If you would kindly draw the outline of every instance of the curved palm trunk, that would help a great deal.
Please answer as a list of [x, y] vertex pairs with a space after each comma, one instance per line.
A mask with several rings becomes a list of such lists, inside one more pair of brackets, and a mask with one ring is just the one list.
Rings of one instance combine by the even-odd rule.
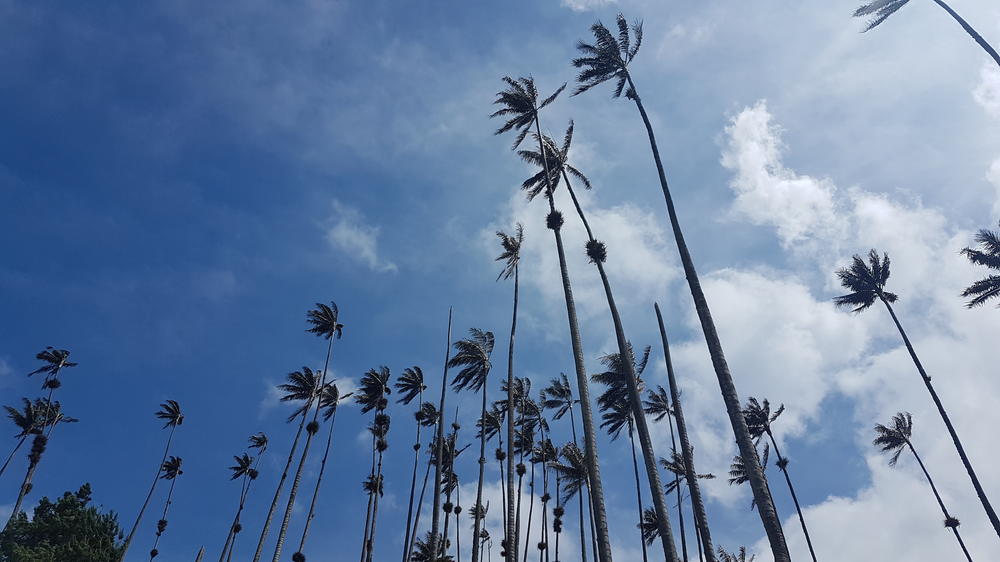
[[775, 439], [770, 430], [766, 430], [778, 459], [777, 463], [784, 476], [796, 509], [800, 522], [813, 562], [817, 562], [810, 536], [791, 480], [787, 470], [787, 461], [781, 454]]
[[146, 498], [134, 523], [125, 541], [119, 561], [124, 562], [125, 557], [140, 523], [157, 485], [162, 470], [162, 466], [168, 455], [176, 425], [172, 425], [164, 451], [163, 457], [157, 466], [157, 470], [152, 484]]
[[27, 436], [27, 435], [21, 437], [17, 444], [7, 458], [2, 467], [0, 467], [0, 477], [5, 472], [10, 462], [20, 448], [26, 440]]
[[927, 375], [896, 315], [890, 304], [882, 299], [892, 318], [917, 369], [941, 416], [946, 426], [969, 477], [997, 535], [1000, 536], [1000, 520], [984, 491], [974, 470], [955, 429], [944, 407], [931, 382], [931, 377]]
[[299, 553], [303, 553], [304, 548], [312, 521], [315, 515], [315, 509], [320, 488], [328, 458], [329, 453], [331, 446], [336, 416], [336, 409], [332, 415], [328, 432], [328, 438], [323, 456], [321, 461], [321, 465], [312, 497], [308, 514], [305, 523], [298, 550]]
[[487, 386], [485, 380], [482, 389], [482, 400], [481, 413], [482, 427], [480, 431], [480, 448], [479, 469], [476, 501], [473, 512], [475, 516], [471, 558], [472, 562], [479, 562], [479, 548], [480, 544], [479, 535], [482, 521], [480, 507], [482, 503], [482, 497], [484, 477], [484, 472], [486, 463], [485, 452], [486, 439], [485, 422], [485, 416], [487, 404], [487, 396], [486, 392]]
[[431, 539], [443, 545], [445, 541], [438, 540], [440, 527], [441, 497], [442, 460], [444, 440], [444, 408], [448, 381], [447, 378], [451, 344], [450, 338], [452, 321], [452, 309], [449, 308], [446, 355], [445, 359], [442, 382], [441, 396], [439, 405], [436, 450], [435, 477], [432, 514]]
[[982, 36], [946, 3], [942, 0], [932, 0], [937, 4], [956, 20], [961, 26], [972, 38], [977, 43], [978, 43], [995, 62], [1000, 66], [1000, 55]]
[[[166, 521], [168, 510], [172, 502], [172, 495], [176, 481], [176, 477], [172, 479], [168, 492], [161, 519], [162, 521]], [[158, 530], [150, 554], [150, 561], [152, 562], [156, 555], [158, 543], [162, 534], [162, 532]]]
[[[422, 425], [421, 420], [417, 420], [416, 427], [416, 437], [414, 447], [414, 457], [410, 491], [409, 496], [408, 508], [406, 526], [404, 537], [404, 549], [402, 562], [407, 562], [409, 543], [410, 545], [412, 527], [413, 507], [419, 459], [421, 429]], [[423, 391], [420, 389], [418, 401], [421, 406], [423, 403]]]
[[648, 562], [648, 554], [645, 540], [643, 540], [642, 522], [643, 510], [643, 505], [641, 495], [641, 487], [635, 445], [634, 433], [629, 426], [629, 434], [633, 464], [638, 511], [638, 528], [640, 536], [640, 545], [642, 549], [643, 562]]
[[519, 292], [519, 267], [515, 264], [514, 273], [514, 284], [513, 307], [508, 353], [507, 382], [508, 386], [507, 397], [507, 485], [505, 519], [506, 562], [517, 562], [517, 545], [518, 541], [515, 518], [514, 461], [514, 444], [515, 440], [514, 417], [514, 371], [513, 367], [515, 334], [516, 330]]
[[768, 493], [762, 469], [743, 415], [740, 402], [708, 304], [700, 284], [699, 278], [679, 224], [651, 124], [631, 77], [626, 75], [631, 92], [630, 96], [638, 108], [647, 132], [668, 214], [680, 258], [706, 341], [723, 398], [740, 452], [745, 459], [750, 484], [775, 562], [791, 562], [788, 550], [773, 503]]
[[279, 500], [283, 486], [287, 478], [289, 470], [291, 466], [297, 446], [307, 418], [308, 411], [302, 412], [302, 418], [296, 432], [287, 460], [265, 520], [264, 524], [252, 562], [259, 562], [267, 536], [269, 532], [270, 525]]
[[[907, 445], [915, 458], [924, 474], [941, 509], [946, 521], [952, 519], [927, 469], [911, 443], [907, 440]], [[968, 562], [972, 562], [972, 559], [959, 533], [957, 526], [951, 528]]]
[[[715, 553], [703, 500], [697, 478], [693, 456], [693, 448], [690, 441], [680, 399], [680, 394], [672, 364], [668, 341], [661, 312], [657, 303], [653, 303], [657, 317], [668, 376], [668, 384], [671, 395], [671, 400], [677, 425], [682, 455], [685, 466], [685, 479], [688, 485], [699, 539], [699, 552], [704, 554], [704, 559], [710, 562], [716, 562]], [[782, 532], [782, 543], [784, 542]]]

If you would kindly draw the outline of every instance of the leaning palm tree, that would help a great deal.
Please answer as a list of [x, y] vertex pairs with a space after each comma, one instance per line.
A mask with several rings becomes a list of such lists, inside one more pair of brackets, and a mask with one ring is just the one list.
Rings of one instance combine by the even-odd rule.
[[[437, 412], [437, 424], [433, 455], [435, 461], [435, 477], [432, 501], [432, 523], [429, 537], [436, 537], [440, 539], [440, 544], [443, 548], [447, 538], [440, 533], [441, 493], [443, 463], [440, 462], [444, 454], [443, 448], [445, 444], [444, 431], [444, 418], [446, 394], [448, 383], [448, 365], [450, 360], [452, 316], [452, 308], [449, 307], [447, 334], [447, 341], [440, 400]], [[436, 554], [444, 554], [443, 550]], [[431, 543], [431, 548], [437, 545]]]
[[[492, 365], [490, 359], [495, 342], [494, 333], [473, 327], [470, 331], [470, 337], [454, 342], [455, 353], [447, 365], [452, 368], [463, 367], [452, 379], [452, 388], [457, 392], [467, 389], [481, 393], [481, 423], [485, 423], [487, 411], [487, 401], [486, 382]], [[480, 431], [480, 452], [476, 502], [473, 507], [475, 513], [479, 513], [482, 508], [482, 496], [486, 458], [486, 431]], [[473, 540], [471, 555], [472, 562], [479, 562], [479, 540]], [[475, 518], [473, 537], [478, 537], [482, 522], [480, 518]]]
[[[428, 449], [428, 457], [420, 493], [414, 510], [415, 514], [408, 541], [405, 546], [404, 555], [404, 561], [409, 559], [417, 536], [424, 499], [431, 468], [434, 466], [435, 455], [437, 450], [436, 443], [436, 437], [433, 437]], [[436, 406], [430, 402], [424, 402], [415, 414], [416, 422], [424, 427], [433, 428], [437, 425], [439, 418]]]
[[126, 554], [129, 548], [158, 482], [167, 459], [175, 430], [185, 420], [178, 403], [173, 400], [166, 400], [155, 414], [157, 418], [165, 422], [164, 429], [170, 428], [162, 459], [157, 465], [157, 471], [146, 498], [126, 539], [122, 549], [120, 562], [124, 562]]
[[[562, 214], [555, 208], [553, 178], [551, 171], [546, 169], [544, 173], [544, 194], [549, 206], [546, 225], [554, 234], [559, 262], [565, 300], [583, 421], [585, 455], [590, 462], [589, 489], [593, 506], [599, 546], [598, 558], [600, 562], [610, 562], [612, 558], [596, 442], [597, 435], [591, 403], [583, 349], [574, 299], [562, 240], [561, 229], [563, 222]], [[509, 77], [503, 77], [508, 88], [498, 93], [496, 102], [503, 107], [490, 116], [507, 118], [505, 124], [497, 130], [497, 135], [512, 130], [519, 131], [514, 146], [515, 150], [533, 126], [539, 142], [539, 152], [545, 154], [538, 115], [539, 110], [551, 103], [566, 86], [561, 87], [554, 93], [539, 103], [537, 89], [532, 78], [522, 78], [515, 80]], [[515, 562], [517, 555], [507, 548], [508, 562]], [[549, 159], [542, 157], [543, 167], [547, 168]]]
[[868, 264], [858, 255], [854, 255], [851, 266], [838, 270], [837, 274], [842, 284], [850, 293], [835, 298], [834, 303], [840, 307], [852, 307], [852, 312], [858, 313], [867, 309], [877, 301], [881, 301], [888, 311], [909, 353], [926, 388], [934, 402], [941, 417], [944, 422], [981, 502], [998, 536], [1000, 536], [1000, 521], [977, 476], [954, 427], [947, 413], [913, 347], [890, 304], [898, 299], [897, 295], [884, 289], [890, 274], [890, 260], [886, 253], [880, 258], [877, 251], [873, 249], [868, 253]]
[[[243, 486], [241, 490], [241, 500], [232, 526], [227, 537], [227, 544], [222, 551], [227, 562], [231, 560], [235, 549], [236, 540], [242, 529], [240, 517], [249, 493], [250, 485], [255, 481], [259, 474], [257, 468], [269, 444], [269, 439], [264, 433], [259, 432], [248, 437], [249, 448], [257, 450], [257, 456], [253, 460], [253, 464], [249, 469], [244, 466], [244, 457], [238, 457], [237, 464], [229, 469], [234, 472], [233, 479], [243, 477]], [[222, 562], [222, 556], [219, 561]]]
[[944, 526], [952, 530], [967, 560], [971, 562], [972, 559], [959, 533], [959, 520], [950, 515], [926, 467], [912, 444], [912, 415], [907, 412], [901, 412], [894, 415], [888, 426], [877, 424], [874, 428], [876, 436], [872, 443], [884, 453], [891, 453], [888, 464], [895, 467], [903, 451], [907, 449], [911, 452], [925, 476], [944, 516]]
[[789, 460], [782, 456], [771, 429], [771, 424], [784, 412], [784, 404], [780, 405], [773, 413], [768, 400], [759, 401], [754, 397], [749, 397], [743, 412], [752, 436], [758, 440], [766, 434], [777, 458], [775, 464], [782, 472], [784, 476], [796, 509], [797, 513], [813, 562], [816, 562], [816, 557], [808, 530], [793, 486], [787, 468]]
[[[879, 25], [909, 2], [909, 0], [869, 0], [854, 11], [853, 16], [870, 18], [866, 24], [864, 32], [870, 31]], [[998, 65], [1000, 65], [1000, 56], [994, 48], [969, 24], [943, 0], [933, 0], [936, 4], [947, 12]]]
[[284, 467], [263, 525], [254, 556], [253, 561], [259, 562], [275, 511], [298, 445], [302, 432], [305, 427], [309, 412], [317, 398], [321, 387], [320, 382], [321, 374], [303, 366], [302, 371], [295, 371], [287, 375], [285, 383], [278, 385], [278, 389], [285, 393], [279, 400], [283, 402], [299, 402], [300, 404], [286, 419], [287, 424], [299, 419], [299, 423]]
[[63, 368], [77, 367], [78, 363], [67, 361], [71, 351], [63, 349], [56, 349], [52, 346], [48, 346], [36, 355], [36, 359], [40, 360], [44, 362], [43, 366], [29, 373], [28, 376], [32, 376], [36, 374], [45, 374], [42, 389], [49, 388], [51, 397], [51, 391], [61, 386], [58, 376]]
[[[964, 248], [962, 252], [973, 264], [985, 266], [990, 269], [1000, 271], [1000, 233], [981, 228], [975, 238], [979, 248]], [[1000, 275], [992, 274], [975, 282], [964, 290], [960, 296], [971, 299], [965, 304], [969, 308], [973, 308], [984, 304], [988, 301], [1000, 296]]]
[[400, 396], [396, 403], [408, 405], [416, 398], [418, 399], [417, 406], [416, 438], [413, 446], [414, 457], [408, 505], [406, 528], [404, 536], [404, 549], [402, 562], [406, 562], [407, 550], [410, 540], [412, 526], [413, 508], [421, 443], [421, 429], [423, 425], [419, 418], [423, 401], [423, 393], [427, 387], [424, 381], [422, 369], [418, 366], [406, 368], [395, 384], [396, 389]]
[[37, 399], [33, 402], [26, 398], [22, 398], [23, 411], [11, 406], [3, 406], [9, 418], [19, 431], [14, 436], [18, 441], [0, 469], [0, 476], [4, 473], [13, 457], [30, 435], [36, 435], [41, 433], [44, 426], [45, 406], [42, 399]]
[[359, 390], [355, 397], [355, 402], [360, 406], [362, 415], [374, 411], [372, 423], [368, 429], [372, 436], [371, 444], [372, 455], [371, 470], [363, 487], [369, 494], [360, 562], [366, 562], [370, 557], [373, 546], [373, 538], [375, 523], [375, 512], [378, 499], [382, 494], [381, 463], [382, 454], [388, 446], [386, 440], [391, 418], [384, 412], [388, 406], [388, 397], [391, 393], [391, 374], [389, 368], [382, 365], [378, 368], [369, 369], [361, 379]]
[[[62, 414], [60, 402], [47, 399], [37, 400], [36, 408], [41, 411], [43, 416], [41, 420], [42, 428], [33, 433], [32, 445], [28, 455], [29, 463], [25, 476], [20, 486], [18, 496], [7, 523], [8, 525], [20, 511], [21, 506], [25, 497], [32, 488], [32, 478], [48, 445], [48, 441], [55, 426], [61, 423], [74, 423], [80, 420]], [[47, 430], [43, 431], [47, 426]]]
[[[498, 231], [496, 233], [501, 242], [503, 251], [494, 261], [503, 261], [504, 265], [496, 280], [514, 278], [514, 288], [511, 326], [508, 349], [507, 372], [507, 381], [514, 380], [514, 347], [517, 319], [519, 288], [519, 276], [520, 254], [523, 241], [523, 226], [518, 222], [513, 235]], [[516, 549], [517, 539], [511, 541], [515, 522], [514, 501], [514, 458], [515, 422], [513, 414], [507, 416], [507, 449], [505, 453], [507, 468], [506, 496], [504, 514], [504, 542], [516, 545], [506, 551], [514, 550], [513, 554], [508, 554], [506, 560], [510, 562], [517, 559]], [[507, 402], [505, 412], [511, 413], [515, 410], [513, 386], [507, 385]]]
[[729, 553], [720, 547], [718, 551], [719, 562], [754, 562], [756, 555], [748, 554], [746, 546], [740, 546], [738, 550], [733, 553]]
[[600, 21], [591, 27], [596, 41], [592, 44], [581, 42], [576, 45], [583, 55], [573, 61], [574, 66], [582, 69], [577, 79], [579, 85], [573, 95], [581, 93], [609, 80], [616, 81], [614, 96], [619, 98], [624, 91], [626, 98], [635, 103], [647, 132], [668, 214], [683, 269], [692, 295], [695, 308], [699, 318], [737, 443], [742, 455], [751, 459], [749, 469], [751, 488], [760, 505], [759, 513], [776, 562], [789, 562], [790, 559], [778, 519], [768, 495], [762, 469], [755, 464], [756, 456], [753, 452], [754, 447], [741, 412], [740, 402], [707, 301], [680, 226], [651, 124], [628, 68], [640, 48], [642, 37], [642, 26], [639, 22], [630, 27], [620, 13], [616, 19], [619, 33], [617, 38]]
[[158, 520], [154, 543], [150, 553], [150, 562], [159, 554], [157, 547], [160, 539], [168, 525], [167, 515], [169, 508], [172, 503], [172, 496], [177, 476], [184, 474], [181, 469], [182, 461], [181, 457], [172, 456], [163, 463], [161, 470], [162, 474], [159, 478], [170, 481], [170, 483], [161, 518]]

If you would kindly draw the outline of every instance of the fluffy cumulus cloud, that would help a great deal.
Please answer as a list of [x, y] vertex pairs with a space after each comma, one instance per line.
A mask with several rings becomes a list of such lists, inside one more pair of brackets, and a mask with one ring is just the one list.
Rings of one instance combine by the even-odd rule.
[[397, 265], [379, 256], [378, 243], [380, 228], [369, 223], [365, 216], [358, 210], [335, 200], [333, 204], [333, 209], [325, 224], [325, 236], [330, 246], [348, 259], [366, 266], [376, 272], [397, 272]]

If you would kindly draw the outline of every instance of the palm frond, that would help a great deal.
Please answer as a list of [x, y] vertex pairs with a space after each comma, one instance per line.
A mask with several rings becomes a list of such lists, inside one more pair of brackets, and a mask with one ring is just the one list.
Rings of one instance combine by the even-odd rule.
[[316, 308], [307, 312], [307, 322], [312, 325], [306, 331], [322, 337], [328, 340], [335, 336], [340, 339], [342, 335], [343, 325], [338, 322], [339, 316], [339, 310], [335, 302], [331, 301], [329, 305], [321, 303], [316, 303]]

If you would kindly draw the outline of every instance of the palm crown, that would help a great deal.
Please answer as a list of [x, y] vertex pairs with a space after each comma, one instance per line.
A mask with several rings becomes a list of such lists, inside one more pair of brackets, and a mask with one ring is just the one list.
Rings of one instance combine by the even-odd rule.
[[587, 483], [588, 475], [588, 467], [585, 454], [574, 443], [568, 443], [560, 449], [560, 460], [550, 461], [549, 466], [559, 475], [562, 486], [560, 492], [560, 503], [565, 504], [579, 493]]
[[388, 367], [384, 366], [371, 369], [365, 373], [361, 380], [359, 392], [355, 397], [355, 401], [361, 406], [361, 412], [366, 413], [372, 410], [383, 410], [387, 405], [386, 395], [391, 394], [391, 389], [389, 384], [390, 374]]
[[424, 377], [422, 370], [419, 366], [404, 368], [403, 374], [397, 380], [395, 384], [396, 391], [401, 395], [397, 403], [408, 405], [412, 400], [420, 395], [427, 388], [424, 382]]
[[485, 430], [485, 439], [490, 440], [498, 434], [503, 429], [503, 412], [498, 406], [494, 405], [491, 409], [486, 411], [484, 417], [476, 421], [476, 426], [478, 430], [475, 438], [479, 439]]
[[316, 309], [307, 311], [307, 322], [312, 325], [307, 331], [323, 337], [328, 340], [335, 335], [339, 340], [342, 335], [343, 325], [338, 322], [339, 312], [337, 305], [331, 300], [330, 305], [320, 303], [316, 303]]
[[853, 14], [854, 17], [870, 17], [863, 32], [866, 32], [876, 27], [909, 2], [909, 0], [871, 0], [855, 10]]
[[890, 260], [887, 254], [883, 253], [881, 259], [876, 250], [872, 249], [868, 254], [868, 263], [859, 255], [853, 255], [852, 264], [848, 267], [842, 268], [836, 272], [842, 286], [852, 292], [835, 298], [834, 303], [839, 307], [853, 307], [852, 312], [860, 312], [870, 307], [878, 298], [887, 303], [895, 302], [898, 298], [896, 294], [883, 290], [890, 275]]
[[286, 419], [290, 422], [300, 415], [304, 415], [311, 407], [320, 389], [320, 373], [314, 371], [308, 367], [303, 366], [301, 371], [295, 371], [288, 374], [285, 383], [278, 385], [278, 389], [286, 393], [279, 400], [283, 402], [300, 401], [303, 403]]
[[759, 401], [754, 397], [749, 397], [746, 406], [743, 410], [743, 414], [752, 438], [758, 439], [763, 435], [770, 432], [770, 424], [776, 420], [784, 411], [784, 404], [780, 405], [778, 409], [771, 413], [769, 401], [766, 399]]
[[884, 453], [892, 453], [889, 460], [889, 466], [895, 466], [902, 452], [909, 443], [912, 432], [912, 418], [909, 412], [900, 412], [894, 415], [888, 426], [877, 424], [874, 428], [876, 436], [872, 443]]
[[560, 377], [551, 379], [549, 386], [542, 390], [541, 395], [541, 407], [548, 410], [555, 410], [553, 417], [554, 420], [560, 420], [578, 400], [574, 400], [571, 388], [567, 377], [564, 373], [560, 373]]
[[753, 562], [755, 559], [755, 555], [750, 554], [749, 557], [745, 546], [741, 546], [738, 550], [733, 553], [729, 553], [720, 547], [718, 551], [718, 556], [719, 562]]
[[335, 414], [340, 402], [350, 397], [353, 393], [349, 393], [341, 395], [337, 386], [332, 383], [327, 383], [320, 393], [319, 406], [323, 412], [323, 418], [326, 422]]
[[593, 44], [578, 41], [577, 48], [584, 55], [573, 60], [573, 66], [582, 69], [577, 78], [578, 86], [572, 95], [577, 95], [608, 80], [617, 79], [614, 97], [620, 97], [624, 89], [627, 98], [631, 98], [635, 95], [631, 87], [625, 91], [626, 84], [629, 78], [627, 67], [639, 50], [643, 37], [641, 21], [629, 26], [624, 16], [619, 13], [616, 19], [619, 33], [617, 38], [600, 21], [590, 26], [595, 39]]
[[[607, 388], [598, 399], [598, 403], [601, 409], [608, 409], [620, 402], [628, 402], [628, 372], [620, 354], [616, 352], [601, 356], [600, 361], [607, 370], [591, 376], [594, 381], [604, 384]], [[637, 364], [631, 343], [629, 342], [626, 347], [636, 378], [636, 382], [642, 392], [642, 383], [640, 377], [646, 368], [651, 350], [650, 345], [645, 348], [641, 359]]]
[[537, 116], [538, 111], [553, 102], [566, 86], [565, 83], [539, 104], [538, 99], [538, 92], [532, 77], [521, 77], [516, 80], [504, 75], [502, 80], [507, 84], [507, 88], [497, 93], [497, 98], [494, 103], [503, 106], [489, 117], [503, 117], [508, 119], [503, 126], [496, 130], [495, 134], [499, 135], [511, 130], [519, 131], [512, 148], [516, 149], [528, 133]]
[[267, 436], [263, 432], [259, 432], [252, 435], [248, 438], [249, 443], [249, 447], [253, 449], [258, 449], [262, 453], [267, 448], [269, 441]]
[[521, 247], [523, 242], [523, 225], [517, 222], [513, 236], [497, 230], [496, 234], [500, 240], [503, 251], [494, 261], [504, 261], [504, 267], [498, 276], [497, 280], [502, 279], [508, 279], [514, 274], [515, 270], [519, 264]]
[[232, 472], [231, 481], [247, 475], [251, 474], [254, 458], [245, 452], [243, 455], [233, 457], [236, 464], [228, 468]]
[[673, 413], [670, 397], [665, 389], [659, 384], [655, 390], [648, 390], [647, 399], [643, 400], [643, 409], [646, 415], [653, 416], [654, 421], [658, 422], [663, 420], [667, 416]]
[[[580, 171], [568, 162], [569, 150], [571, 146], [574, 129], [574, 125], [571, 121], [564, 135], [563, 143], [561, 147], [550, 137], [544, 134], [541, 139], [545, 152], [545, 161], [537, 150], [525, 149], [518, 151], [518, 155], [526, 162], [539, 167], [539, 171], [522, 183], [522, 189], [527, 192], [528, 199], [532, 200], [545, 189], [555, 190], [564, 171], [580, 180], [584, 185], [586, 189], [591, 189], [591, 184], [588, 178]], [[547, 182], [545, 176], [546, 164], [550, 175]]]
[[45, 413], [47, 409], [43, 400], [37, 399], [33, 402], [26, 398], [22, 398], [23, 406], [23, 411], [11, 406], [4, 406], [9, 419], [16, 425], [19, 430], [15, 437], [20, 438], [33, 434], [37, 434], [41, 432], [46, 423], [44, 423]]
[[58, 386], [58, 382], [53, 380], [57, 377], [62, 368], [77, 366], [77, 363], [68, 361], [70, 351], [63, 349], [56, 349], [51, 346], [47, 346], [47, 348], [36, 354], [36, 359], [43, 361], [44, 363], [41, 367], [29, 373], [28, 376], [43, 373], [46, 375], [42, 388], [50, 387], [54, 388]]
[[453, 345], [457, 352], [449, 361], [447, 365], [451, 368], [462, 366], [462, 370], [453, 378], [452, 385], [455, 391], [459, 391], [469, 388], [478, 392], [484, 385], [491, 366], [490, 358], [494, 345], [494, 336], [492, 332], [471, 328], [470, 337], [457, 341]]
[[[680, 477], [686, 479], [687, 475], [687, 466], [682, 455], [674, 450], [670, 460], [661, 457], [659, 461], [662, 467], [672, 473]], [[679, 481], [675, 479], [669, 483], [665, 488], [665, 492], [668, 494], [674, 491], [679, 485]], [[715, 475], [711, 473], [696, 474], [695, 477], [699, 479], [714, 479]]]
[[424, 427], [431, 427], [436, 425], [438, 420], [438, 409], [432, 402], [423, 402], [415, 414], [415, 417], [420, 424]]
[[160, 410], [155, 413], [155, 416], [160, 419], [165, 421], [164, 428], [169, 427], [175, 427], [181, 425], [183, 422], [184, 418], [179, 405], [175, 400], [167, 400], [160, 405]]
[[184, 473], [181, 469], [182, 463], [182, 458], [174, 456], [170, 456], [166, 461], [164, 461], [161, 467], [162, 474], [160, 478], [168, 480], [172, 480]]
[[[990, 269], [1000, 271], [1000, 234], [983, 228], [977, 234], [975, 239], [980, 248], [964, 248], [962, 252], [973, 264], [985, 266]], [[960, 295], [971, 299], [965, 304], [969, 308], [979, 306], [1000, 295], [1000, 275], [992, 274], [970, 285]]]

